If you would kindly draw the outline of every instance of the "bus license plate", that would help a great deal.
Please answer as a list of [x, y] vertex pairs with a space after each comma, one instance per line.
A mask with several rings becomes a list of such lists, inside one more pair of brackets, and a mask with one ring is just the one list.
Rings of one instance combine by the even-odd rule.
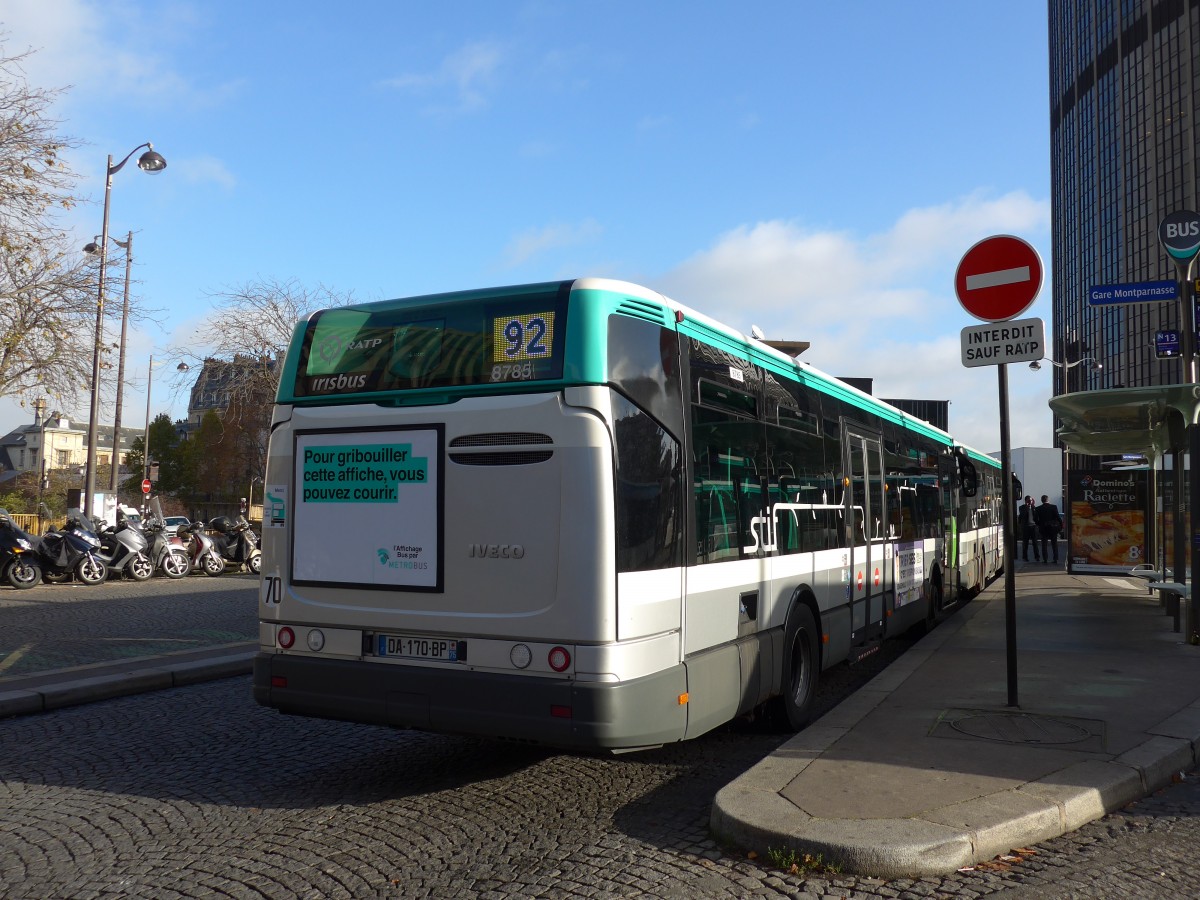
[[413, 635], [377, 635], [377, 656], [449, 662], [460, 662], [466, 660], [466, 642], [452, 639]]

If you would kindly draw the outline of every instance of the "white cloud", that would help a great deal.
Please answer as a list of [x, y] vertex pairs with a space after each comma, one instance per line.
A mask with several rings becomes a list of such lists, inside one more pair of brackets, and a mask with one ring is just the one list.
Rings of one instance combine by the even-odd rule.
[[553, 224], [537, 229], [530, 229], [514, 237], [506, 248], [504, 254], [504, 265], [508, 268], [516, 267], [549, 250], [592, 242], [602, 233], [603, 229], [595, 220], [588, 219], [576, 224]]
[[152, 105], [201, 106], [220, 104], [242, 87], [238, 79], [202, 86], [176, 70], [164, 50], [178, 41], [192, 39], [203, 23], [195, 8], [183, 2], [156, 7], [154, 16], [147, 17], [144, 10], [122, 2], [97, 3], [90, 0], [6, 0], [0, 14], [9, 53], [36, 50], [22, 65], [32, 85], [44, 88], [70, 87], [63, 104], [89, 109], [115, 99]]
[[[950, 429], [958, 438], [986, 452], [1000, 448], [996, 367], [964, 369], [959, 334], [964, 326], [978, 324], [961, 308], [954, 295], [953, 276], [959, 258], [974, 242], [992, 233], [1016, 233], [1037, 245], [1049, 238], [1049, 205], [1021, 191], [996, 197], [978, 193], [952, 203], [908, 211], [883, 233], [861, 236], [848, 231], [821, 231], [793, 221], [772, 221], [739, 227], [719, 237], [714, 244], [653, 281], [658, 290], [747, 333], [753, 321], [770, 337], [809, 341], [813, 346], [800, 358], [833, 375], [873, 378], [875, 395], [951, 401]], [[1051, 445], [1050, 379], [1035, 375], [1022, 366], [1010, 366], [1010, 411], [1012, 447]], [[1042, 301], [1048, 307], [1049, 289], [1043, 288]]]
[[447, 56], [434, 71], [419, 73], [408, 73], [382, 80], [381, 86], [423, 95], [434, 94], [448, 89], [455, 94], [453, 107], [436, 110], [463, 113], [476, 111], [487, 106], [487, 94], [495, 79], [495, 75], [505, 57], [500, 43], [482, 41], [468, 44]]

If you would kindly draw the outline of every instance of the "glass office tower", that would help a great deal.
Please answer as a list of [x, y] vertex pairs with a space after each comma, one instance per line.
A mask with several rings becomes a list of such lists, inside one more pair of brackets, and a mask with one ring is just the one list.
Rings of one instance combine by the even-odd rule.
[[[1158, 223], [1171, 212], [1200, 209], [1197, 175], [1200, 132], [1200, 0], [1049, 0], [1049, 28], [1052, 222], [1053, 358], [1078, 365], [1054, 368], [1054, 393], [1178, 384], [1188, 381], [1184, 360], [1156, 358], [1155, 331], [1181, 329], [1182, 307], [1178, 301], [1089, 306], [1090, 287], [1176, 279], [1176, 269], [1158, 241]], [[1151, 473], [1145, 554], [1156, 567], [1187, 570], [1190, 505], [1182, 502], [1192, 494], [1180, 471], [1170, 475]], [[1098, 460], [1067, 453], [1065, 480], [1074, 484], [1079, 473], [1099, 467]], [[1090, 356], [1104, 366], [1100, 371], [1085, 363]], [[1165, 461], [1172, 470], [1179, 459]], [[1162, 501], [1155, 515], [1154, 497]]]
[[1186, 380], [1181, 359], [1156, 359], [1154, 337], [1156, 330], [1180, 328], [1180, 303], [1172, 302], [1089, 307], [1090, 286], [1175, 279], [1175, 270], [1157, 238], [1158, 223], [1171, 211], [1200, 208], [1197, 178], [1200, 116], [1200, 0], [1049, 0], [1052, 197], [1053, 357], [1070, 363], [1092, 357], [1104, 365], [1098, 372], [1088, 363], [1054, 371], [1054, 394], [1100, 388], [1173, 384]]

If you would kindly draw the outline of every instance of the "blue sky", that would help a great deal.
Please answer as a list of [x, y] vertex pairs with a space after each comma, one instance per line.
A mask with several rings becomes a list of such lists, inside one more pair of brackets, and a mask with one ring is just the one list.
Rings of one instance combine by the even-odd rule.
[[[771, 2], [411, 2], [291, 3], [5, 0], [0, 12], [8, 53], [35, 48], [25, 70], [34, 85], [71, 87], [56, 110], [64, 131], [85, 142], [71, 160], [91, 201], [66, 219], [84, 244], [100, 231], [104, 163], [148, 140], [169, 160], [166, 171], [149, 177], [130, 165], [114, 177], [111, 233], [135, 232], [135, 294], [162, 313], [129, 339], [125, 424], [142, 424], [148, 357], [175, 344], [190, 345], [216, 294], [260, 278], [351, 292], [359, 300], [587, 275], [633, 279], [740, 329], [813, 343], [802, 358], [835, 375], [873, 377], [876, 395], [951, 400], [950, 431], [985, 452], [1000, 448], [995, 367], [963, 368], [959, 331], [978, 322], [960, 308], [952, 288], [955, 265], [969, 246], [988, 234], [1015, 233], [1037, 246], [1049, 268], [1049, 160], [1045, 0], [997, 3]], [[1009, 367], [1012, 446], [1051, 445], [1050, 366], [1034, 374], [1021, 364]], [[157, 374], [152, 411], [184, 415], [187, 399]], [[32, 419], [7, 397], [0, 402], [0, 433]], [[1027, 316], [1051, 317], [1049, 281]]]

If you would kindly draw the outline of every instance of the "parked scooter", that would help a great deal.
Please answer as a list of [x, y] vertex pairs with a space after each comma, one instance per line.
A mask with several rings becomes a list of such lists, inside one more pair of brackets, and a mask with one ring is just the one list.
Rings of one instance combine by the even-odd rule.
[[155, 568], [169, 578], [176, 579], [183, 577], [190, 573], [192, 567], [187, 548], [176, 535], [167, 535], [165, 521], [158, 498], [156, 497], [150, 500], [150, 514], [141, 527], [149, 542], [147, 552]]
[[258, 540], [245, 517], [240, 515], [235, 519], [225, 516], [218, 516], [208, 522], [208, 532], [217, 550], [227, 563], [242, 567], [256, 576], [261, 570], [261, 552], [258, 546]]
[[101, 557], [107, 566], [110, 575], [119, 574], [137, 581], [146, 581], [153, 575], [154, 565], [147, 551], [149, 542], [139, 527], [126, 517], [122, 511], [118, 510], [115, 528], [105, 527], [99, 536], [101, 541]]
[[176, 533], [184, 542], [187, 547], [192, 569], [202, 571], [205, 575], [216, 576], [222, 574], [226, 568], [226, 561], [217, 550], [212, 540], [204, 531], [204, 522], [197, 521], [186, 526], [180, 525]]
[[26, 589], [34, 587], [41, 581], [42, 573], [35, 551], [35, 539], [24, 532], [12, 519], [8, 511], [0, 507], [0, 579], [17, 589]]
[[84, 584], [93, 585], [103, 583], [108, 573], [107, 566], [100, 554], [100, 541], [90, 520], [79, 509], [73, 509], [68, 512], [67, 522], [62, 529], [52, 529], [41, 537], [36, 548], [45, 581], [53, 583], [69, 580], [73, 576]]

